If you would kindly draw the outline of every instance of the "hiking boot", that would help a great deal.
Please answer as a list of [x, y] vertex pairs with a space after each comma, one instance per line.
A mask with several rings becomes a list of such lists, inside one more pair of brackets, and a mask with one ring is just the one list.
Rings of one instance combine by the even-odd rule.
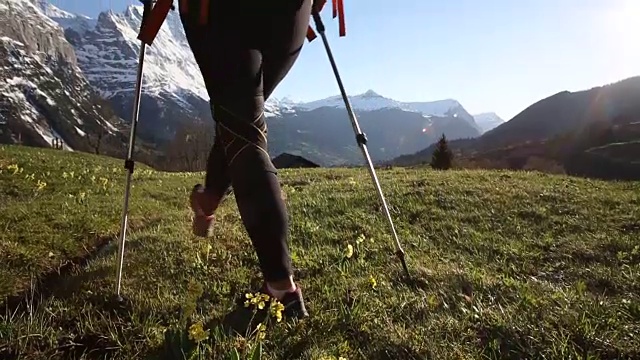
[[[286, 317], [291, 318], [295, 318], [300, 319], [308, 317], [309, 315], [307, 310], [305, 304], [300, 286], [296, 283], [296, 290], [292, 292], [287, 292], [279, 302], [283, 304], [284, 308], [283, 312]], [[270, 296], [273, 297], [265, 283], [259, 291]]]
[[[192, 210], [194, 213], [192, 227], [194, 235], [202, 237], [208, 237], [211, 225], [214, 219], [214, 212], [216, 207], [214, 203], [215, 201], [211, 195], [206, 192], [204, 186], [200, 184], [196, 184], [193, 189], [190, 196], [190, 203]], [[206, 212], [202, 209], [214, 209], [209, 212]]]

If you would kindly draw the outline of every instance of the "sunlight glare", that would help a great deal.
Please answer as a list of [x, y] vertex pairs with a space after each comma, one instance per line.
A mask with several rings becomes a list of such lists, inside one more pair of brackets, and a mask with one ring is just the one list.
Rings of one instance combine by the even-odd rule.
[[613, 34], [621, 36], [620, 41], [632, 41], [637, 40], [637, 37], [640, 36], [640, 1], [636, 0], [621, 0], [616, 2], [611, 2], [612, 8], [604, 13], [605, 24], [607, 27]]

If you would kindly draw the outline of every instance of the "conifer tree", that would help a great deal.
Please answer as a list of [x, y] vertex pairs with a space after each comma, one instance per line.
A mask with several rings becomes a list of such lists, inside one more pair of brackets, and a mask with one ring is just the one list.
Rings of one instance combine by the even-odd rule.
[[442, 170], [447, 170], [451, 168], [453, 159], [453, 155], [450, 149], [449, 150], [447, 139], [443, 133], [432, 155], [431, 163], [431, 167], [435, 169]]

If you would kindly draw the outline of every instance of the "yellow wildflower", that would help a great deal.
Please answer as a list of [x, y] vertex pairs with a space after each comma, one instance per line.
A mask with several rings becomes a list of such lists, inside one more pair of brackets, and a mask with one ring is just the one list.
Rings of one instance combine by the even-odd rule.
[[365, 239], [365, 238], [364, 234], [360, 234], [358, 238], [356, 239], [356, 243], [359, 244], [361, 244]]
[[15, 175], [22, 172], [24, 170], [21, 168], [16, 164], [12, 164], [8, 166], [7, 165], [7, 170], [13, 170], [13, 175]]
[[208, 339], [208, 331], [205, 331], [201, 322], [199, 322], [191, 325], [189, 329], [189, 338], [194, 341], [196, 342], [200, 342], [205, 340]]
[[350, 244], [348, 244], [346, 250], [345, 256], [348, 258], [351, 258], [353, 255], [353, 246]]
[[269, 300], [269, 296], [266, 294], [262, 294], [257, 292], [253, 294], [249, 293], [248, 292], [245, 296], [247, 299], [244, 304], [246, 308], [252, 305], [256, 305], [260, 309], [264, 309], [265, 305], [265, 302]]
[[46, 187], [47, 183], [40, 180], [38, 180], [36, 184], [37, 190], [40, 191]]
[[281, 303], [276, 299], [274, 299], [271, 303], [270, 308], [270, 312], [272, 316], [276, 318], [277, 322], [281, 322], [282, 318], [282, 311], [284, 311], [284, 305]]
[[376, 279], [372, 276], [374, 275], [370, 275], [369, 282], [372, 288], [375, 289], [377, 285]]

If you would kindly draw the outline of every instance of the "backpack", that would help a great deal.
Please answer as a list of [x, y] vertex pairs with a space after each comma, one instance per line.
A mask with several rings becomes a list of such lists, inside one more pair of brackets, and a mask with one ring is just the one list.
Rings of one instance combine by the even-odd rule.
[[[170, 10], [175, 10], [173, 4], [173, 0], [157, 0], [155, 6], [151, 7], [151, 0], [141, 0], [145, 8], [145, 13], [149, 13], [147, 17], [143, 16], [143, 19], [138, 37], [139, 40], [150, 46], [155, 39]], [[346, 35], [343, 0], [332, 0], [332, 18], [338, 17], [339, 23], [339, 34], [342, 38]], [[208, 21], [209, 5], [209, 0], [201, 0], [200, 5], [200, 22], [204, 24]], [[307, 40], [311, 43], [317, 36], [310, 24], [307, 31]], [[314, 0], [314, 6], [318, 8], [318, 13], [323, 9], [326, 4], [327, 0]], [[187, 7], [187, 0], [180, 0], [180, 11], [186, 11]]]

